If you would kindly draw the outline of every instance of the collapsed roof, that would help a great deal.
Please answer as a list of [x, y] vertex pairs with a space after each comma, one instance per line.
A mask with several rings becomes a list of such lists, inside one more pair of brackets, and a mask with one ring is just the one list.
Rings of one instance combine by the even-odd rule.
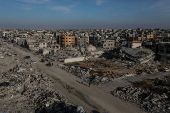
[[154, 52], [152, 50], [143, 48], [130, 48], [122, 47], [121, 49], [122, 57], [124, 57], [136, 62], [137, 63], [145, 63], [149, 61], [154, 59], [155, 55], [154, 57]]

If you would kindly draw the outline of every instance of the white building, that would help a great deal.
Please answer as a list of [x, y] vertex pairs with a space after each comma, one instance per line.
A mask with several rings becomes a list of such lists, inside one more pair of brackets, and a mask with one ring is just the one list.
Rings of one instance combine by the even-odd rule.
[[105, 40], [103, 44], [103, 48], [108, 49], [114, 49], [115, 47], [115, 41], [113, 40]]
[[39, 48], [47, 48], [47, 43], [45, 42], [39, 42]]
[[142, 46], [142, 43], [139, 41], [129, 41], [128, 43], [128, 47], [131, 48], [137, 48]]

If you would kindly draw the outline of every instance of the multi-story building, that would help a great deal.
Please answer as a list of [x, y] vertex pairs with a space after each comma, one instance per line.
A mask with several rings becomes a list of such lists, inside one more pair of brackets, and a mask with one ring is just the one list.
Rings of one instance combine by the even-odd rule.
[[114, 49], [115, 47], [115, 40], [104, 40], [103, 43], [103, 48], [108, 49]]
[[158, 45], [158, 60], [166, 61], [170, 61], [170, 42], [160, 42]]
[[74, 47], [75, 45], [75, 36], [74, 36], [60, 35], [59, 38], [59, 42], [60, 46], [65, 48], [66, 47]]
[[78, 37], [77, 40], [77, 46], [87, 46], [89, 43], [89, 37]]
[[57, 41], [53, 39], [53, 41], [52, 39], [49, 43], [48, 41], [48, 46], [50, 49], [59, 50], [60, 49], [60, 45], [56, 43], [58, 42]]
[[170, 33], [165, 33], [161, 35], [164, 37], [170, 37]]
[[25, 38], [29, 38], [30, 37], [29, 34], [25, 33], [17, 34], [20, 36], [18, 37]]
[[146, 40], [146, 37], [143, 35], [139, 36], [138, 39], [139, 41]]
[[3, 31], [0, 30], [0, 37], [1, 39], [3, 35]]
[[153, 39], [154, 37], [154, 35], [152, 34], [148, 35], [147, 34], [147, 39]]
[[47, 43], [45, 42], [39, 42], [39, 48], [47, 48]]
[[139, 41], [129, 41], [127, 46], [130, 48], [135, 48], [143, 46], [141, 45], [143, 44]]
[[98, 42], [97, 37], [91, 36], [89, 38], [89, 44], [90, 44], [96, 47], [99, 45]]
[[162, 40], [164, 42], [170, 42], [170, 37], [163, 37]]

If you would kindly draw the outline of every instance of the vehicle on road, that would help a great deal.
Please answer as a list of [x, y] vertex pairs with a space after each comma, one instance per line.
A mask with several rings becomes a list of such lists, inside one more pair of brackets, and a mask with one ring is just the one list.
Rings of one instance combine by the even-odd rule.
[[43, 59], [41, 59], [40, 62], [45, 62], [45, 60]]
[[49, 62], [45, 65], [50, 67], [53, 66], [53, 63]]
[[31, 65], [32, 64], [36, 63], [36, 61], [31, 61]]
[[170, 71], [170, 69], [165, 67], [166, 68], [164, 68], [158, 69], [163, 72], [167, 72]]
[[170, 71], [170, 69], [168, 68], [163, 68], [163, 71], [166, 72]]
[[28, 59], [30, 58], [30, 56], [26, 56], [23, 58]]

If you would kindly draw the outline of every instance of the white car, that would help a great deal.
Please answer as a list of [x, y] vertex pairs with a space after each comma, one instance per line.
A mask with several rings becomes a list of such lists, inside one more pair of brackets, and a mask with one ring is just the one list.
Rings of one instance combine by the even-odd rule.
[[164, 68], [163, 71], [166, 72], [170, 71], [170, 69], [168, 68]]
[[31, 65], [32, 64], [36, 63], [36, 61], [31, 61]]

